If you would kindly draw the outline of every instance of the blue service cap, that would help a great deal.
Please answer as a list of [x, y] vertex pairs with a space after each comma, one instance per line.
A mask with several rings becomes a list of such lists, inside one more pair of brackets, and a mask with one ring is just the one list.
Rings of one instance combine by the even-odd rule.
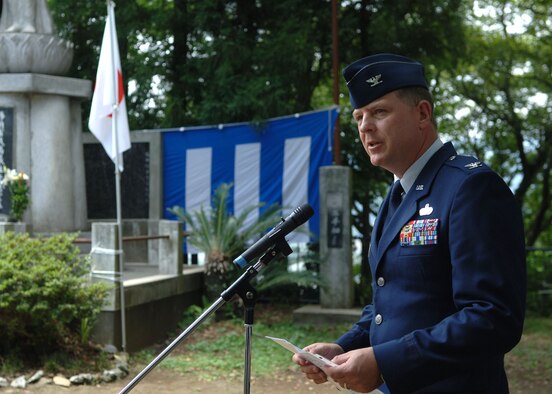
[[354, 109], [360, 108], [392, 91], [402, 88], [419, 86], [428, 89], [428, 85], [424, 75], [424, 68], [421, 63], [403, 56], [386, 53], [382, 53], [369, 56], [356, 61], [348, 66], [343, 70], [343, 74], [348, 86], [351, 103]]

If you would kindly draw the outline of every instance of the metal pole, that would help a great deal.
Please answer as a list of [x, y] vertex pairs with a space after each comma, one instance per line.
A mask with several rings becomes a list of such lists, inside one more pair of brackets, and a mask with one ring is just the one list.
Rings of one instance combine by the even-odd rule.
[[118, 144], [117, 115], [119, 107], [118, 98], [118, 76], [116, 66], [115, 53], [114, 46], [116, 42], [114, 8], [115, 5], [113, 1], [107, 0], [107, 7], [109, 23], [111, 49], [112, 73], [113, 102], [112, 125], [112, 145], [115, 152], [115, 172], [116, 194], [116, 217], [118, 232], [119, 265], [120, 281], [120, 297], [121, 319], [121, 342], [122, 350], [126, 351], [126, 325], [125, 308], [124, 279], [124, 263], [123, 240], [121, 205], [120, 170]]
[[[337, 0], [332, 0], [332, 58], [333, 80], [333, 100], [335, 105], [339, 106], [339, 51], [338, 28], [338, 4]], [[337, 165], [342, 165], [340, 133], [340, 124], [339, 113], [338, 113], [334, 131], [334, 163]]]
[[245, 344], [244, 363], [244, 394], [250, 394], [251, 370], [252, 348], [252, 336], [253, 324], [244, 324]]

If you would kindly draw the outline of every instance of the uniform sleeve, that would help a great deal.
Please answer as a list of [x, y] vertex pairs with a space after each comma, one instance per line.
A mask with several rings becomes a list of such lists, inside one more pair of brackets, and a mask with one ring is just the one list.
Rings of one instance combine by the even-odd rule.
[[408, 393], [425, 386], [437, 380], [446, 379], [476, 361], [501, 357], [517, 344], [521, 336], [523, 324], [526, 286], [525, 251], [523, 227], [520, 209], [511, 192], [502, 179], [490, 170], [470, 174], [460, 183], [450, 208], [448, 236], [452, 274], [452, 295], [456, 311], [434, 326], [413, 331], [400, 338], [374, 346], [374, 354], [391, 393]]
[[361, 318], [358, 322], [354, 324], [352, 328], [338, 339], [336, 343], [342, 347], [345, 352], [356, 349], [370, 346], [370, 327], [373, 316], [373, 305], [371, 304], [365, 306], [362, 313]]

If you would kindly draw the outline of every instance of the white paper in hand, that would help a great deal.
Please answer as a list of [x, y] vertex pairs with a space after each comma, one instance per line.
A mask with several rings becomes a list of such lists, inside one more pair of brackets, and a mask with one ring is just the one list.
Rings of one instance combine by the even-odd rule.
[[299, 355], [303, 359], [308, 361], [320, 368], [327, 367], [336, 366], [336, 364], [327, 359], [320, 355], [308, 352], [300, 348], [286, 340], [285, 339], [266, 336], [266, 338], [270, 339], [277, 343], [288, 350]]
[[[269, 336], [265, 336], [266, 338], [271, 340], [279, 344], [279, 345], [292, 352], [299, 355], [302, 358], [310, 362], [320, 368], [325, 367], [332, 367], [338, 365], [322, 356], [317, 354], [311, 353], [302, 349], [288, 341], [284, 339]], [[337, 390], [346, 392], [352, 394], [356, 394], [356, 392], [352, 390], [343, 388], [338, 384], [328, 377], [328, 379], [334, 383]], [[372, 391], [367, 394], [384, 394], [379, 390], [377, 389]]]

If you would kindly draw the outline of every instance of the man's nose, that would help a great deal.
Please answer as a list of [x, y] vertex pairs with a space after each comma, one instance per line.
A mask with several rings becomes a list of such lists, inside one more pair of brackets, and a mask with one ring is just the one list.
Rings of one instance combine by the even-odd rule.
[[368, 116], [364, 116], [360, 121], [358, 124], [358, 129], [360, 133], [367, 133], [371, 132], [375, 129], [375, 125], [372, 119]]

